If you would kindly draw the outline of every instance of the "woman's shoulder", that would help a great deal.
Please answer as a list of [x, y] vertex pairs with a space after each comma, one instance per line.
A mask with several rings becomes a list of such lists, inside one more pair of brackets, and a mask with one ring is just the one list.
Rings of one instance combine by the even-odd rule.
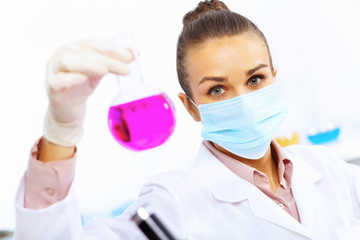
[[162, 172], [157, 174], [153, 176], [147, 180], [146, 184], [152, 184], [167, 185], [171, 185], [176, 184], [185, 183], [187, 179], [191, 178], [191, 174], [186, 170], [172, 170], [170, 171]]
[[291, 156], [307, 158], [303, 160], [307, 160], [311, 162], [315, 160], [320, 161], [324, 161], [329, 162], [329, 158], [332, 161], [336, 161], [341, 160], [332, 149], [326, 146], [320, 145], [303, 145], [297, 144], [295, 145], [291, 145], [283, 148], [286, 153]]
[[204, 199], [210, 197], [211, 193], [207, 187], [203, 184], [201, 180], [197, 177], [189, 170], [178, 170], [174, 171], [170, 171], [161, 173], [154, 176], [149, 179], [143, 185], [140, 194], [140, 196], [155, 192], [159, 193], [167, 198], [171, 199], [175, 199], [181, 202], [186, 202], [192, 199], [195, 200], [198, 198]]
[[194, 185], [196, 181], [194, 177], [190, 172], [191, 171], [183, 170], [173, 170], [171, 171], [170, 171], [159, 173], [155, 175], [150, 178], [144, 183], [143, 188], [160, 188], [167, 191], [171, 191], [174, 189], [183, 189], [188, 188]]
[[284, 151], [286, 152], [290, 159], [296, 162], [306, 163], [307, 165], [321, 173], [327, 172], [338, 172], [342, 169], [344, 170], [348, 168], [348, 163], [344, 160], [339, 157], [332, 149], [326, 146], [318, 145], [292, 145], [290, 146], [284, 147]]

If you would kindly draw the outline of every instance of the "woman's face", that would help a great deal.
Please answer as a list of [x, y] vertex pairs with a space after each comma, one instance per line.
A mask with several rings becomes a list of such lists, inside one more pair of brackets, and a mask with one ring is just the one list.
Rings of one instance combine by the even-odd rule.
[[[266, 45], [260, 37], [250, 33], [245, 33], [241, 35], [209, 40], [188, 50], [185, 60], [185, 65], [188, 75], [189, 84], [191, 89], [193, 101], [198, 105], [229, 99], [244, 94], [252, 92], [269, 85], [275, 81], [274, 72], [271, 68], [268, 51]], [[200, 116], [195, 106], [189, 101], [184, 93], [180, 93], [179, 97], [188, 111], [196, 121], [201, 121]]]

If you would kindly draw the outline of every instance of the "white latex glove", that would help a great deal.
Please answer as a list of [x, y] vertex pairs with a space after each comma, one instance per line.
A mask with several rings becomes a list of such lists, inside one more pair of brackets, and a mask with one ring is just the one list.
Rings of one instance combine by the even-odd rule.
[[85, 107], [87, 98], [91, 95], [101, 79], [108, 72], [123, 75], [128, 74], [130, 70], [127, 64], [132, 61], [134, 57], [129, 49], [122, 49], [115, 45], [109, 42], [93, 41], [82, 41], [77, 43], [60, 48], [48, 62], [46, 84], [49, 101], [49, 105], [46, 116], [44, 126], [44, 135], [47, 140], [58, 145], [65, 146], [74, 146], [80, 141], [82, 134], [82, 126], [85, 115]]

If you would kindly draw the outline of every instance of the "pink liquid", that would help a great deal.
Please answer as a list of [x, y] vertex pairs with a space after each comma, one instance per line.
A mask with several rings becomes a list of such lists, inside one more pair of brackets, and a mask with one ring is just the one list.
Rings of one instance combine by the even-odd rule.
[[108, 124], [113, 137], [117, 140], [118, 143], [127, 148], [134, 151], [139, 151], [156, 147], [164, 143], [174, 131], [175, 125], [174, 108], [171, 102], [165, 94], [156, 95], [144, 98], [127, 103], [111, 106], [108, 113]]

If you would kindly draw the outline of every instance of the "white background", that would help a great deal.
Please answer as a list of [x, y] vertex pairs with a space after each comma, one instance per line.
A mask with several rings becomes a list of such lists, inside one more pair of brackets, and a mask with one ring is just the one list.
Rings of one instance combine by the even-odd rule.
[[[131, 152], [121, 147], [112, 139], [107, 127], [107, 113], [109, 105], [117, 90], [115, 79], [111, 76], [106, 76], [89, 100], [83, 141], [78, 145], [77, 188], [80, 205], [85, 215], [106, 214], [127, 201], [135, 198], [142, 183], [157, 172], [178, 168], [186, 168], [193, 161], [200, 141], [200, 125], [194, 123], [185, 111], [177, 97], [177, 93], [182, 90], [178, 87], [175, 63], [176, 42], [182, 27], [182, 18], [185, 13], [196, 6], [198, 1], [140, 0], [129, 1], [119, 0], [22, 0], [18, 1], [1, 1], [0, 6], [0, 74], [1, 78], [0, 95], [0, 229], [12, 229], [14, 225], [13, 200], [18, 183], [26, 167], [30, 149], [34, 143], [42, 134], [42, 124], [47, 105], [47, 100], [44, 84], [46, 62], [56, 49], [64, 44], [87, 38], [106, 38], [128, 31], [135, 33], [141, 54], [141, 64], [146, 82], [163, 88], [175, 103], [177, 118], [176, 130], [168, 142], [159, 148], [139, 153]], [[307, 144], [305, 137], [308, 130], [328, 121], [338, 124], [342, 129], [340, 141], [332, 145], [343, 158], [355, 158], [360, 150], [359, 136], [360, 100], [358, 96], [360, 89], [360, 57], [359, 3], [354, 0], [335, 1], [331, 0], [303, 1], [273, 0], [229, 0], [225, 2], [229, 8], [246, 16], [254, 21], [267, 37], [278, 72], [277, 79], [280, 83], [282, 94], [289, 107], [290, 114], [279, 134], [296, 131], [300, 133], [302, 143]]]

